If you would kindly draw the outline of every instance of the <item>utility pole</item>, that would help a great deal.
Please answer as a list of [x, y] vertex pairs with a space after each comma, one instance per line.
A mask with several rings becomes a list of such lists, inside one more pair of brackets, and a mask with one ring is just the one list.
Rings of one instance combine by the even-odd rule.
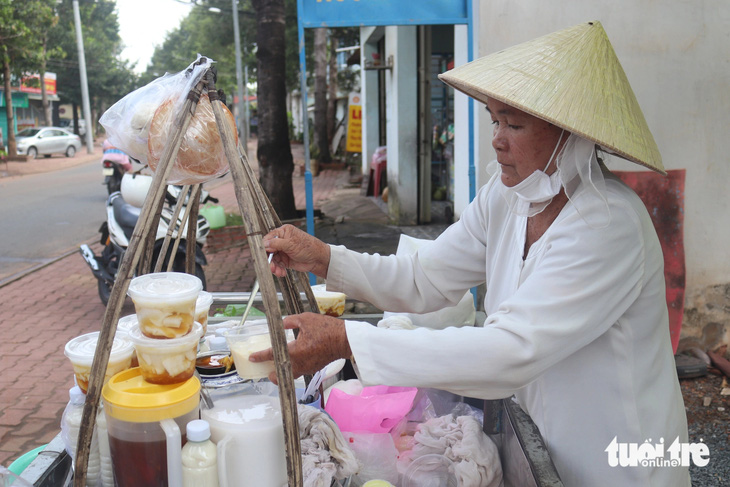
[[85, 58], [78, 0], [73, 0], [73, 8], [77, 43], [79, 63], [82, 103], [84, 117], [86, 125], [86, 133], [85, 135], [88, 154], [93, 154], [93, 126], [91, 119], [89, 97]]
[[247, 125], [247, 115], [244, 109], [244, 97], [242, 67], [242, 59], [238, 14], [237, 4], [237, 0], [232, 0], [232, 10], [236, 59], [236, 71], [238, 99], [237, 107], [239, 127], [239, 134], [242, 141], [242, 147], [247, 151], [248, 136]]

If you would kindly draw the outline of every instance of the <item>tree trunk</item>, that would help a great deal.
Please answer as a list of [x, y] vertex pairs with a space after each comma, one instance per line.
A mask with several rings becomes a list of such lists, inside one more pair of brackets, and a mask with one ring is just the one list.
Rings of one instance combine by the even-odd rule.
[[45, 123], [46, 126], [51, 126], [53, 125], [52, 121], [51, 104], [49, 103], [45, 81], [46, 63], [46, 40], [44, 37], [43, 43], [43, 47], [41, 64], [40, 73], [40, 84], [42, 99], [42, 104]]
[[[330, 142], [333, 140], [335, 131], [337, 124], [336, 116], [337, 112], [337, 95], [338, 89], [337, 76], [338, 72], [337, 61], [337, 48], [339, 44], [337, 35], [331, 34], [330, 39], [329, 79], [328, 90], [327, 122], [328, 139]], [[338, 148], [334, 148], [335, 153]]]
[[258, 100], [258, 148], [257, 153], [260, 175], [260, 182], [281, 220], [291, 219], [297, 216], [292, 183], [292, 176], [294, 166], [289, 137], [286, 105], [285, 64], [285, 0], [251, 0], [256, 12], [257, 30]]
[[327, 122], [327, 28], [316, 28], [314, 32], [314, 73], [315, 77], [314, 84], [314, 132], [315, 136], [314, 140], [319, 151], [318, 159], [320, 163], [327, 163], [331, 162], [331, 156], [329, 148], [329, 144]]
[[12, 102], [10, 65], [7, 56], [3, 56], [3, 66], [4, 88], [8, 132], [7, 136], [8, 156], [13, 157], [17, 155], [17, 149], [14, 130], [14, 112]]

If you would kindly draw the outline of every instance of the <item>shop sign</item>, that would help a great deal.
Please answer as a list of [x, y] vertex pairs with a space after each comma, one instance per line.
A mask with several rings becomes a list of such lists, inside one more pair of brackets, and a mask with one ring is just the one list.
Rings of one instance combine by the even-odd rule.
[[[20, 92], [41, 94], [40, 78], [40, 74], [32, 74], [21, 78]], [[45, 72], [44, 79], [45, 82], [47, 95], [57, 95], [57, 88], [56, 73], [50, 72]]]
[[345, 150], [349, 152], [362, 152], [362, 113], [361, 98], [359, 93], [350, 93], [348, 101], [348, 118], [347, 127], [346, 146]]

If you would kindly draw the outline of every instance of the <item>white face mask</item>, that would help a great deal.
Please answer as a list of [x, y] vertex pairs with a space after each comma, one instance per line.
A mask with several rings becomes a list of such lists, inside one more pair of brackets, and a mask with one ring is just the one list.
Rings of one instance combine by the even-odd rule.
[[524, 203], [528, 205], [540, 203], [542, 207], [538, 212], [550, 203], [553, 197], [558, 194], [561, 188], [561, 183], [558, 168], [549, 177], [545, 172], [552, 162], [556, 154], [564, 133], [564, 129], [560, 135], [553, 152], [544, 170], [536, 170], [521, 182], [514, 186], [505, 188], [509, 192], [513, 193]]

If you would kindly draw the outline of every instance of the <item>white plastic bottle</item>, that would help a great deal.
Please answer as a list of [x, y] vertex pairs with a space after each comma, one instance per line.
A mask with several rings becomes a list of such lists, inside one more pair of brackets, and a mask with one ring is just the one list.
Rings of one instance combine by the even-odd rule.
[[210, 426], [206, 420], [193, 420], [188, 423], [186, 429], [187, 441], [182, 450], [182, 465], [183, 487], [219, 487], [217, 464], [217, 447], [210, 439]]
[[[83, 415], [83, 409], [86, 396], [78, 386], [75, 386], [69, 390], [69, 395], [70, 399], [64, 411], [61, 422], [61, 434], [67, 451], [73, 460], [75, 456], [79, 433]], [[89, 487], [95, 487], [99, 482], [101, 475], [101, 465], [98, 446], [96, 427], [92, 437], [92, 441], [87, 468], [86, 485]]]

